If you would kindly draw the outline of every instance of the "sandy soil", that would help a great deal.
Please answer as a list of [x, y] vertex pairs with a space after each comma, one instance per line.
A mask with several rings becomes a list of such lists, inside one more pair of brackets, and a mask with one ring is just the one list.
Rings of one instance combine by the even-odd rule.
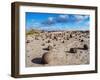
[[[46, 65], [42, 63], [42, 57], [44, 53], [48, 51], [48, 50], [45, 49], [49, 46], [49, 45], [56, 49], [56, 51], [61, 53], [61, 54], [65, 53], [66, 55], [66, 63], [64, 64], [60, 64], [63, 65], [76, 65], [89, 64], [89, 53], [90, 55], [89, 50], [90, 46], [89, 45], [89, 31], [61, 31], [61, 32], [59, 31], [57, 32], [40, 32], [39, 34], [27, 35], [26, 38], [26, 67], [42, 66], [52, 66], [55, 64], [46, 64]], [[76, 52], [71, 52], [70, 49], [72, 48], [76, 50]], [[86, 49], [85, 50], [84, 45], [87, 45], [88, 49]]]

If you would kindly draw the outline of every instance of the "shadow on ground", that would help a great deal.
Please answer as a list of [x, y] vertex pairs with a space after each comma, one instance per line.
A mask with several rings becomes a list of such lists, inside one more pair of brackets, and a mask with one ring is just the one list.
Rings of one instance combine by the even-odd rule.
[[31, 60], [33, 64], [34, 63], [39, 64], [44, 64], [42, 62], [42, 58], [35, 58]]

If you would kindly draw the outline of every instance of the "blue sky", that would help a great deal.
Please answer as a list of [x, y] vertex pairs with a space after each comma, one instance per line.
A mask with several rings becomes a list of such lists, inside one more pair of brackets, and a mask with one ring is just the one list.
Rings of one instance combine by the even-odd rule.
[[26, 12], [26, 29], [28, 30], [32, 28], [34, 29], [47, 30], [89, 30], [90, 20], [90, 16], [89, 15], [85, 15], [73, 14], [60, 14], [46, 13], [38, 13], [30, 12]]

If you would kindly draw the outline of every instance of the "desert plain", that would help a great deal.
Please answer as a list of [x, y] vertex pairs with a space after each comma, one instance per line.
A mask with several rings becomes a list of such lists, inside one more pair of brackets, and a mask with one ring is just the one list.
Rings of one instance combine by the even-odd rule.
[[88, 30], [79, 31], [79, 30], [74, 31], [68, 30], [70, 31], [44, 31], [36, 30], [32, 29], [31, 31], [27, 32], [26, 33], [26, 43], [25, 41], [26, 49], [25, 57], [26, 67], [30, 67], [51, 66], [69, 65], [82, 65], [89, 64], [90, 62], [90, 48], [89, 44], [90, 40], [90, 34]]

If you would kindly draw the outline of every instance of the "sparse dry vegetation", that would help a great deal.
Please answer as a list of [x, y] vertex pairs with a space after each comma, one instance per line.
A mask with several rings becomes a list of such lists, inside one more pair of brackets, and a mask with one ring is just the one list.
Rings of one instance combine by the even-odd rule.
[[39, 34], [41, 32], [39, 30], [31, 29], [27, 31], [26, 30], [26, 35], [30, 35]]

